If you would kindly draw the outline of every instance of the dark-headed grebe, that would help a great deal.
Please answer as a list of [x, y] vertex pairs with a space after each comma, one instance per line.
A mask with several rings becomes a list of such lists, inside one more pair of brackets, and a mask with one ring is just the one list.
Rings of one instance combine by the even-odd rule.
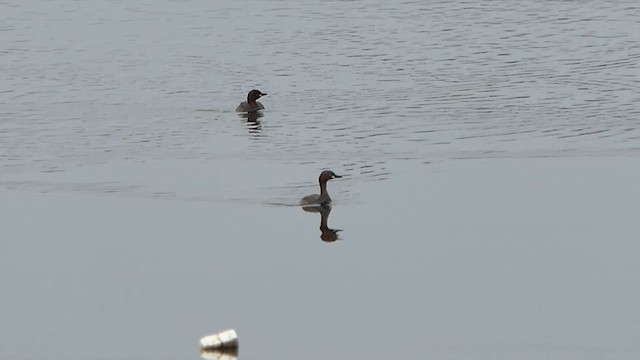
[[315, 205], [325, 205], [331, 203], [331, 199], [326, 189], [327, 181], [336, 178], [340, 178], [343, 176], [336, 175], [333, 171], [325, 170], [320, 174], [319, 178], [320, 190], [320, 194], [316, 194], [310, 195], [303, 197], [300, 201], [300, 205], [304, 206]]
[[236, 110], [238, 112], [255, 112], [259, 110], [264, 110], [264, 106], [260, 102], [256, 101], [261, 97], [267, 95], [266, 93], [262, 93], [261, 91], [254, 89], [249, 92], [247, 96], [247, 101], [240, 103]]

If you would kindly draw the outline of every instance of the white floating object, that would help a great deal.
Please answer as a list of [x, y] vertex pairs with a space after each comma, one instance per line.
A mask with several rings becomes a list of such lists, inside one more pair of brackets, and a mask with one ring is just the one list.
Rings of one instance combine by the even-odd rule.
[[203, 337], [200, 341], [201, 349], [206, 350], [210, 350], [226, 348], [238, 348], [238, 337], [236, 331], [231, 329], [219, 333]]

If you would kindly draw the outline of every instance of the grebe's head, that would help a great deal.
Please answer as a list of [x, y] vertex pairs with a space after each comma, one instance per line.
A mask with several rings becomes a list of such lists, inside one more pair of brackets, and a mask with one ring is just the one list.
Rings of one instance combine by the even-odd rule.
[[267, 93], [263, 93], [259, 90], [255, 89], [249, 92], [247, 96], [247, 102], [249, 103], [253, 103], [261, 97], [267, 95]]
[[325, 170], [320, 174], [319, 179], [320, 183], [326, 182], [329, 180], [336, 178], [341, 178], [342, 176], [336, 174], [332, 171], [328, 170]]

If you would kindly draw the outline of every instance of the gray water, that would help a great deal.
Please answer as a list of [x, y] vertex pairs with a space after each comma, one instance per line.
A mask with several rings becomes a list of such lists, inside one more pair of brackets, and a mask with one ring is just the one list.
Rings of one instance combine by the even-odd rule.
[[[488, 2], [354, 1], [60, 1], [0, 1], [0, 358], [135, 359], [199, 358], [198, 338], [212, 332], [234, 327], [240, 335], [240, 359], [400, 358], [427, 359], [631, 359], [640, 356], [640, 257], [638, 215], [640, 171], [640, 8], [635, 1], [492, 1]], [[299, 198], [317, 190], [317, 174], [328, 168], [346, 176], [328, 184], [335, 205], [323, 224], [319, 213], [307, 213], [295, 206]], [[252, 87], [267, 92], [263, 116], [250, 119], [233, 111]]]

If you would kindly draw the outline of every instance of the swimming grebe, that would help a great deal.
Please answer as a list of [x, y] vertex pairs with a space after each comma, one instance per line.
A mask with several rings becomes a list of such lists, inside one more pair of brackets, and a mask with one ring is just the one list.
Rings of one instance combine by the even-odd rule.
[[259, 102], [257, 100], [261, 97], [267, 95], [267, 94], [260, 91], [256, 89], [249, 91], [247, 97], [247, 101], [240, 103], [236, 110], [238, 112], [255, 112], [259, 110], [263, 110], [264, 106]]
[[310, 195], [303, 197], [300, 201], [300, 205], [304, 206], [315, 205], [323, 205], [330, 204], [332, 200], [329, 195], [326, 188], [327, 181], [336, 178], [340, 178], [343, 176], [336, 175], [333, 171], [325, 170], [320, 174], [319, 178], [320, 190], [320, 194], [316, 194]]

